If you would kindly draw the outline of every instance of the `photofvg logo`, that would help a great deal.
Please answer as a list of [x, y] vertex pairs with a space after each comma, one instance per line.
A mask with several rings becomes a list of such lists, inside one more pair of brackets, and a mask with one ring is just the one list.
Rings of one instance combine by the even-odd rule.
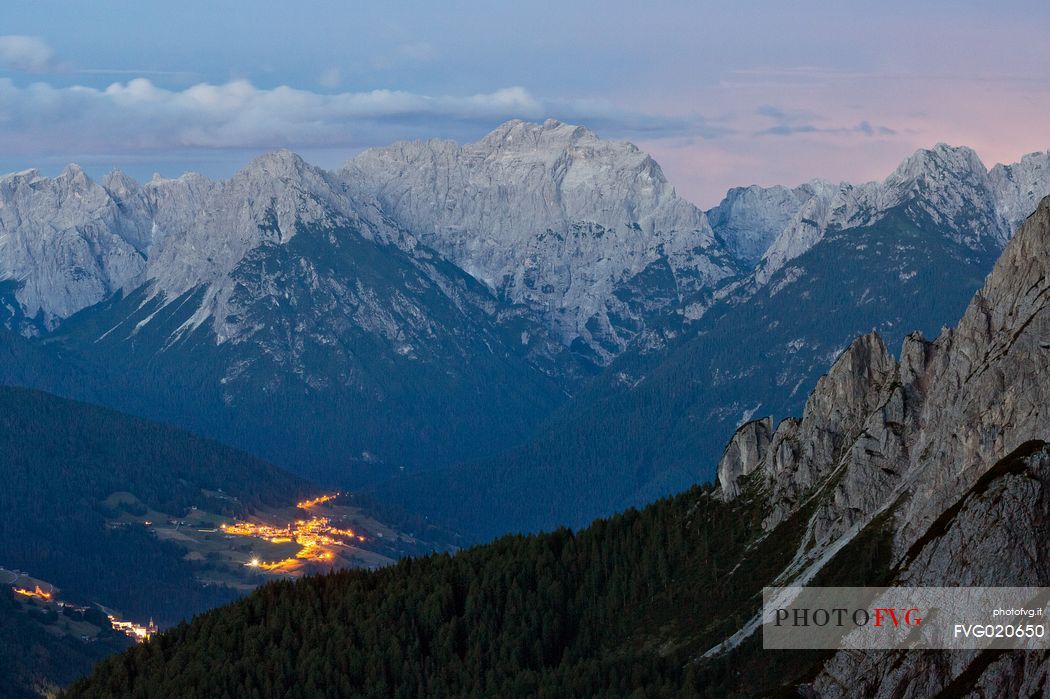
[[814, 609], [794, 607], [775, 609], [775, 626], [811, 627], [810, 626], [822, 627], [830, 625], [841, 628], [851, 624], [855, 627], [872, 626], [876, 627], [889, 626], [918, 626], [922, 623], [921, 611], [918, 607], [902, 608], [891, 608], [877, 607], [873, 609], [819, 608]]
[[781, 587], [764, 589], [762, 617], [763, 645], [769, 649], [979, 649], [989, 648], [1036, 650], [1050, 648], [1050, 639], [1045, 612], [1050, 595], [1050, 588], [965, 588], [899, 587], [861, 588]]

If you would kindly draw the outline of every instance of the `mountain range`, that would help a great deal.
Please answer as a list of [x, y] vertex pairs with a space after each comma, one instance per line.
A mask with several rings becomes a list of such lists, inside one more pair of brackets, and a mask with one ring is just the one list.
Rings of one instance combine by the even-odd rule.
[[1019, 165], [986, 170], [971, 150], [941, 146], [917, 152], [882, 182], [858, 186], [815, 183], [794, 190], [754, 188], [733, 192], [711, 216], [717, 234], [728, 225], [751, 231], [751, 221], [789, 222], [774, 237], [766, 227], [769, 250], [749, 274], [729, 280], [715, 291], [715, 302], [676, 336], [665, 339], [659, 347], [641, 343], [620, 354], [607, 369], [542, 424], [530, 440], [499, 455], [381, 485], [383, 497], [455, 523], [461, 530], [478, 533], [478, 542], [505, 531], [533, 531], [561, 523], [577, 527], [626, 507], [641, 505], [712, 477], [724, 442], [740, 423], [765, 412], [781, 417], [797, 413], [825, 368], [857, 334], [875, 329], [896, 346], [915, 328], [931, 336], [962, 312], [999, 255], [1022, 205], [1050, 191], [1048, 154], [1029, 155]]
[[283, 150], [260, 157], [227, 181], [192, 174], [140, 184], [116, 171], [97, 183], [74, 165], [52, 179], [30, 170], [0, 178], [0, 298], [6, 332], [0, 379], [172, 423], [260, 455], [296, 473], [340, 487], [369, 488], [394, 507], [435, 517], [477, 539], [508, 531], [582, 523], [712, 477], [721, 444], [740, 422], [764, 411], [783, 416], [797, 410], [829, 360], [856, 334], [875, 328], [895, 341], [913, 327], [932, 333], [960, 312], [1027, 209], [1050, 190], [1049, 155], [1033, 154], [1015, 165], [986, 169], [971, 149], [942, 146], [917, 152], [881, 183], [737, 189], [706, 213], [678, 196], [653, 159], [631, 144], [601, 139], [588, 129], [551, 120], [539, 125], [512, 120], [473, 145], [438, 141], [402, 143], [361, 153], [336, 172], [324, 171]]
[[[73, 694], [241, 695], [338, 685], [342, 693], [386, 696], [396, 687], [443, 693], [621, 695], [638, 686], [713, 696], [796, 687], [827, 697], [864, 684], [874, 696], [1039, 682], [1046, 658], [926, 656], [788, 655], [770, 662], [753, 636], [757, 594], [767, 584], [1004, 584], [1021, 580], [1045, 585], [1045, 555], [1020, 556], [1046, 539], [1045, 457], [1041, 420], [1050, 203], [1028, 216], [1050, 189], [1050, 151], [987, 169], [971, 149], [941, 145], [918, 151], [881, 182], [737, 188], [706, 213], [678, 196], [654, 160], [636, 147], [554, 120], [538, 124], [510, 121], [472, 145], [432, 139], [364, 151], [335, 172], [321, 170], [288, 151], [269, 152], [224, 181], [192, 174], [140, 183], [116, 171], [97, 182], [73, 164], [55, 178], [28, 171], [0, 177], [0, 383], [22, 386], [0, 390], [6, 490], [2, 565], [23, 567], [76, 599], [171, 623], [237, 597], [245, 553], [232, 544], [178, 538], [181, 517], [255, 516], [321, 484], [358, 493], [354, 514], [379, 533], [363, 555], [375, 564], [437, 544], [409, 533], [452, 529], [461, 546], [509, 533], [565, 528], [390, 566], [271, 586], [108, 663]], [[88, 648], [68, 635], [79, 626], [15, 599], [0, 616], [8, 635], [35, 639], [37, 651], [10, 653], [11, 692], [66, 683], [116, 644]], [[281, 634], [258, 647], [259, 619], [274, 619]], [[149, 535], [149, 519], [169, 512], [174, 533]], [[1013, 542], [985, 534], [1005, 520], [1018, 535]], [[67, 514], [41, 529], [54, 507]]]
[[206, 614], [148, 644], [106, 661], [69, 691], [73, 697], [343, 694], [368, 697], [423, 694], [477, 696], [770, 696], [1042, 696], [1050, 673], [1050, 654], [1045, 650], [764, 651], [758, 637], [762, 586], [1046, 586], [1050, 581], [1050, 437], [1045, 414], [1050, 384], [1050, 203], [1047, 197], [1013, 237], [956, 324], [929, 340], [919, 331], [904, 336], [898, 358], [876, 331], [858, 336], [839, 354], [808, 396], [799, 416], [748, 420], [737, 429], [718, 462], [718, 484], [697, 487], [639, 510], [631, 510], [579, 531], [508, 537], [453, 555], [433, 555], [374, 572], [357, 571], [270, 586], [235, 604]]

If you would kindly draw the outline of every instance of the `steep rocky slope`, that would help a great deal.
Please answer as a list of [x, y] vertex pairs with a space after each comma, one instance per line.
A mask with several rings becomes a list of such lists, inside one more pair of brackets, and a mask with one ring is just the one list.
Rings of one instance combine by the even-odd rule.
[[708, 303], [714, 285], [740, 271], [736, 258], [713, 234], [702, 211], [677, 196], [656, 162], [630, 143], [603, 140], [586, 128], [549, 120], [540, 125], [515, 120], [502, 125], [478, 142], [464, 145], [438, 140], [397, 144], [364, 152], [349, 162], [341, 173], [353, 191], [376, 197], [384, 211], [503, 298], [526, 305], [543, 316], [563, 341], [604, 365], [638, 335], [685, 314], [695, 314]]
[[[931, 342], [916, 333], [906, 339], [897, 362], [876, 334], [856, 340], [814, 389], [801, 420], [784, 419], [774, 431], [766, 421], [747, 424], [738, 431], [718, 468], [722, 497], [733, 498], [742, 478], [764, 493], [770, 507], [764, 526], [770, 530], [804, 508], [809, 511], [803, 545], [779, 580], [802, 584], [827, 564], [829, 557], [871, 526], [887, 527], [892, 536], [895, 580], [908, 585], [1047, 585], [1050, 580], [1050, 555], [1046, 535], [1050, 519], [1047, 485], [1050, 480], [1050, 428], [1045, 415], [1050, 389], [1050, 201], [1046, 198], [1012, 241], [958, 325]], [[867, 687], [869, 696], [927, 695], [952, 687], [953, 691], [1030, 686], [1046, 681], [1047, 656], [1026, 659], [948, 652], [868, 656], [843, 651], [831, 660], [813, 687], [824, 696], [848, 696], [859, 686]], [[747, 625], [732, 643], [740, 642], [752, 627]]]
[[286, 151], [261, 157], [230, 179], [195, 190], [193, 180], [149, 184], [143, 189], [200, 199], [156, 229], [141, 287], [95, 305], [66, 320], [47, 341], [100, 367], [105, 380], [66, 388], [66, 392], [174, 422], [270, 458], [301, 473], [346, 485], [389, 476], [404, 468], [428, 466], [471, 456], [519, 439], [564, 396], [558, 382], [574, 372], [561, 345], [523, 309], [499, 301], [480, 284], [387, 219], [374, 205], [349, 197], [338, 179]]
[[711, 227], [732, 251], [746, 263], [752, 266], [759, 262], [772, 244], [783, 231], [795, 222], [796, 216], [803, 207], [830, 186], [824, 182], [816, 181], [793, 188], [783, 186], [761, 187], [755, 185], [731, 188], [718, 206], [706, 212]]
[[[834, 490], [836, 502], [854, 521], [835, 515], [836, 529], [820, 526], [830, 536], [893, 503], [899, 495], [907, 494], [901, 512], [902, 547], [907, 545], [996, 462], [1030, 439], [1050, 440], [1050, 433], [1042, 414], [1050, 389], [1046, 379], [1050, 330], [1050, 198], [1032, 214], [1006, 250], [958, 325], [931, 342], [916, 333], [905, 338], [898, 364], [876, 333], [855, 340], [811, 393], [801, 421], [786, 419], [772, 432], [768, 423], [751, 423], [740, 428], [733, 443], [744, 437], [750, 448], [729, 450], [719, 467], [719, 479], [727, 495], [740, 475], [752, 474], [770, 488], [774, 525], [788, 515], [802, 498], [837, 469], [841, 476]], [[867, 480], [881, 471], [879, 487]]]

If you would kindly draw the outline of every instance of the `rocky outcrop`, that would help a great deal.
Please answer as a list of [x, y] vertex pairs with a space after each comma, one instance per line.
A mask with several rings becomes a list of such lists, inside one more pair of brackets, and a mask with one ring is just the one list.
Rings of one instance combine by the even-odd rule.
[[747, 264], [753, 265], [761, 259], [779, 234], [790, 225], [804, 205], [830, 185], [822, 182], [814, 182], [793, 188], [781, 186], [765, 187], [753, 186], [732, 188], [718, 206], [706, 212], [710, 225], [731, 251]]
[[720, 461], [717, 474], [722, 496], [727, 499], [734, 497], [740, 493], [739, 482], [740, 478], [749, 475], [763, 462], [772, 438], [772, 420], [768, 418], [748, 422], [739, 428], [726, 448]]
[[[893, 564], [899, 584], [920, 586], [957, 585], [1047, 585], [1050, 578], [1050, 550], [1046, 545], [1050, 528], [1050, 450], [1043, 448], [1050, 438], [1044, 407], [1050, 404], [1050, 196], [1022, 225], [957, 326], [929, 343], [917, 334], [907, 337], [898, 362], [890, 356], [876, 335], [855, 341], [817, 385], [800, 421], [783, 421], [758, 464], [747, 464], [769, 499], [766, 528], [775, 527], [805, 504], [813, 505], [802, 550], [780, 580], [805, 582], [854, 536], [882, 515], [888, 515], [894, 543]], [[959, 653], [897, 657], [840, 652], [813, 686], [819, 695], [848, 696], [860, 685], [868, 696], [923, 696], [963, 680], [972, 691], [996, 673], [1022, 672], [1023, 676], [1007, 678], [1018, 687], [1047, 674], [1046, 658], [1034, 658], [1028, 663], [1000, 660], [976, 667], [981, 658]], [[727, 460], [718, 473], [723, 497], [732, 497], [743, 468]], [[740, 439], [751, 438], [745, 425]]]
[[[842, 471], [836, 487], [837, 498], [853, 507], [863, 500], [861, 485], [872, 472], [892, 473], [898, 492], [907, 484], [908, 503], [902, 510], [902, 532], [920, 532], [990, 465], [1024, 441], [1049, 435], [1041, 412], [1050, 399], [1050, 314], [1050, 199], [1045, 199], [1008, 247], [957, 327], [946, 330], [935, 342], [928, 342], [916, 333], [906, 339], [897, 363], [875, 333], [859, 338], [844, 352], [811, 394], [800, 423], [781, 423], [763, 462], [755, 468], [772, 488], [773, 502], [796, 502], [835, 469]], [[786, 440], [797, 444], [797, 448], [783, 452]], [[733, 480], [727, 471], [720, 479]]]
[[749, 450], [746, 466], [736, 454], [741, 451], [737, 444], [756, 442], [755, 425], [770, 425], [769, 418], [742, 426], [732, 440], [718, 468], [718, 479], [724, 496], [731, 497], [739, 492], [736, 483], [740, 476], [755, 472], [767, 489], [771, 512], [766, 525], [771, 528], [785, 519], [818, 484], [823, 483], [839, 464], [846, 451], [862, 434], [869, 416], [881, 402], [884, 388], [895, 372], [896, 365], [878, 334], [870, 333], [854, 341], [840, 356], [827, 374], [821, 378], [806, 404], [802, 420], [783, 420], [771, 438], [767, 436], [768, 448]]

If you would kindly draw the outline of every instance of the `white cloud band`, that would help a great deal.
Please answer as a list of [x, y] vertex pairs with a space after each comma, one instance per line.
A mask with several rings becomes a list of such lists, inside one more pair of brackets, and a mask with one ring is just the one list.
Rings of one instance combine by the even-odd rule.
[[54, 67], [54, 53], [48, 44], [38, 37], [15, 35], [2, 35], [0, 39], [0, 67], [17, 71], [37, 73], [46, 71]]
[[95, 154], [169, 153], [198, 149], [341, 148], [359, 147], [389, 142], [408, 133], [456, 135], [490, 127], [510, 117], [538, 120], [553, 116], [609, 130], [611, 136], [640, 134], [649, 137], [707, 128], [701, 122], [625, 112], [594, 101], [544, 101], [518, 86], [467, 96], [428, 96], [404, 91], [382, 90], [328, 94], [282, 86], [264, 90], [243, 79], [219, 85], [201, 83], [182, 90], [168, 90], [143, 77], [124, 82], [114, 83], [103, 89], [81, 86], [59, 87], [42, 82], [20, 87], [9, 79], [0, 79], [0, 148], [8, 156], [57, 156]]

